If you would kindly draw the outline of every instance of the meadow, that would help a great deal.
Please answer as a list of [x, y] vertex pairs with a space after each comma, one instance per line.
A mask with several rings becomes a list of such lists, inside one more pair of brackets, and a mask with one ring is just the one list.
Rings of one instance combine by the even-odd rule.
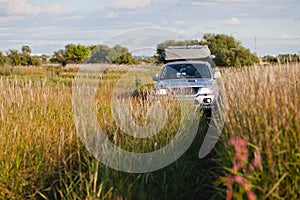
[[[206, 158], [198, 159], [198, 152], [207, 127], [205, 119], [201, 120], [197, 136], [190, 148], [177, 161], [162, 169], [149, 173], [132, 174], [109, 168], [91, 156], [77, 136], [72, 107], [72, 84], [78, 70], [77, 68], [42, 67], [38, 68], [18, 67], [13, 69], [0, 67], [0, 175], [0, 199], [232, 199], [300, 199], [300, 173], [300, 64], [258, 66], [220, 69], [227, 97], [227, 115], [223, 132], [214, 150]], [[111, 141], [125, 149], [133, 151], [150, 151], [163, 146], [169, 142], [178, 129], [181, 113], [176, 109], [177, 104], [166, 103], [169, 118], [159, 135], [147, 141], [132, 138], [121, 133], [112, 117], [110, 99], [114, 88], [129, 67], [113, 67], [103, 73], [99, 86], [97, 100], [98, 120]], [[143, 86], [131, 100], [132, 106], [136, 109], [151, 105], [147, 97], [151, 90], [153, 82]], [[134, 78], [137, 85], [146, 80], [151, 79], [151, 71]], [[133, 117], [138, 122], [146, 116], [142, 108]], [[159, 70], [160, 65], [153, 70]]]

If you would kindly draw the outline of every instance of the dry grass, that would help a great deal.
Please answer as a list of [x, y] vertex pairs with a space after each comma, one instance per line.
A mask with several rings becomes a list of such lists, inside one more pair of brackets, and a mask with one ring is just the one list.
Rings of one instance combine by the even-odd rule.
[[[262, 167], [252, 172], [247, 172], [241, 169], [238, 174], [243, 176], [251, 180], [252, 186], [260, 199], [264, 198], [277, 199], [281, 198], [290, 199], [298, 199], [300, 196], [298, 189], [300, 181], [300, 164], [299, 160], [300, 146], [300, 140], [299, 138], [300, 130], [300, 67], [297, 63], [292, 65], [282, 65], [226, 70], [223, 76], [229, 104], [225, 132], [226, 138], [240, 138], [249, 137], [248, 145], [251, 153], [248, 163], [253, 158], [253, 154], [257, 149], [262, 156]], [[227, 153], [223, 151], [220, 156], [221, 165], [230, 169], [235, 155], [232, 150]], [[245, 197], [245, 188], [236, 187], [236, 198]], [[224, 145], [224, 149], [230, 149], [228, 145]], [[229, 170], [227, 174], [231, 174], [233, 170]]]
[[[155, 199], [176, 198], [225, 198], [227, 179], [228, 175], [238, 175], [246, 179], [258, 199], [299, 199], [300, 170], [300, 142], [299, 138], [300, 128], [300, 68], [298, 64], [289, 65], [241, 68], [223, 70], [223, 79], [228, 99], [228, 109], [224, 133], [213, 157], [214, 162], [207, 158], [200, 161], [190, 156], [197, 155], [198, 145], [172, 165], [155, 173], [143, 174], [127, 174], [107, 168], [88, 154], [77, 138], [72, 114], [72, 91], [69, 78], [75, 75], [73, 71], [62, 71], [53, 82], [53, 77], [34, 79], [6, 76], [0, 78], [0, 172], [0, 199], [17, 199], [32, 198], [59, 199], [63, 198], [70, 199], [129, 199], [136, 198], [140, 199], [151, 198]], [[104, 74], [103, 81], [100, 85], [101, 93], [98, 97], [98, 107], [99, 121], [110, 135], [114, 142], [130, 149], [130, 139], [122, 137], [111, 117], [104, 118], [100, 116], [111, 116], [110, 104], [107, 100], [111, 95], [111, 90], [123, 73], [113, 71]], [[252, 170], [241, 169], [233, 174], [232, 167], [236, 156], [235, 150], [226, 142], [232, 138], [243, 138], [249, 136], [248, 144], [249, 158], [245, 166], [249, 165], [254, 158], [254, 152], [258, 151], [262, 157], [261, 166]], [[246, 190], [241, 185], [233, 184], [233, 198], [246, 198]], [[132, 103], [135, 108], [140, 108], [145, 104], [144, 100], [132, 98]], [[145, 118], [145, 114], [142, 109], [138, 114], [133, 114], [133, 119]], [[178, 121], [174, 120], [171, 133], [175, 131]], [[64, 73], [68, 73], [67, 85], [64, 77]], [[223, 169], [216, 171], [216, 164]], [[171, 131], [166, 128], [165, 134]]]
[[33, 194], [43, 187], [44, 178], [50, 173], [65, 159], [67, 149], [72, 140], [76, 139], [75, 129], [72, 120], [71, 95], [71, 89], [64, 87], [47, 85], [47, 80], [32, 81], [30, 80], [6, 80], [0, 79], [0, 133], [1, 137], [0, 154], [0, 172], [1, 176], [0, 185], [0, 199], [7, 198], [14, 198], [19, 199]]

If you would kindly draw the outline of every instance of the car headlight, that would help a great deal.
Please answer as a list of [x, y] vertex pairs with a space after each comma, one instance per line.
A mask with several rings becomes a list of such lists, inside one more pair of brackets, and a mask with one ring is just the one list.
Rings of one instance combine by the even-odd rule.
[[199, 92], [198, 90], [198, 95], [203, 95], [214, 94], [215, 90], [215, 88], [213, 87], [202, 87], [204, 88], [200, 88]]
[[158, 95], [166, 95], [167, 94], [167, 90], [165, 89], [157, 89], [156, 92]]

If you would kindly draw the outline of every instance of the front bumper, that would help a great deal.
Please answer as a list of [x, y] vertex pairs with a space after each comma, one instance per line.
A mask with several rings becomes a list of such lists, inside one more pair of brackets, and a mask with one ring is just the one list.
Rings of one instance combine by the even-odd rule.
[[196, 106], [200, 106], [204, 109], [211, 109], [215, 100], [215, 95], [211, 94], [209, 95], [200, 95], [194, 98], [194, 103]]
[[162, 98], [175, 97], [175, 98], [184, 100], [185, 99], [194, 100], [194, 105], [201, 108], [201, 109], [206, 110], [211, 110], [215, 101], [215, 96], [214, 94], [204, 95], [199, 95], [195, 97], [195, 95], [177, 95], [173, 93], [173, 95], [163, 94], [153, 93], [155, 98]]

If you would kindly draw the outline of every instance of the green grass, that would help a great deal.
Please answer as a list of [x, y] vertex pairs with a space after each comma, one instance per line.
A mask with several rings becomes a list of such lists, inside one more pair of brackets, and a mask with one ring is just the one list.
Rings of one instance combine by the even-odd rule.
[[[77, 69], [17, 68], [6, 74], [6, 68], [0, 69], [0, 175], [0, 199], [225, 199], [228, 194], [228, 184], [231, 177], [242, 177], [246, 184], [233, 183], [232, 194], [234, 199], [246, 199], [250, 189], [258, 199], [299, 199], [300, 171], [299, 155], [300, 111], [300, 65], [290, 65], [225, 69], [222, 72], [228, 103], [228, 110], [225, 126], [221, 137], [213, 152], [203, 159], [197, 158], [202, 138], [206, 128], [205, 121], [201, 122], [197, 136], [192, 145], [185, 154], [169, 166], [154, 172], [142, 174], [132, 174], [118, 171], [105, 166], [90, 155], [77, 137], [72, 110], [72, 85]], [[163, 127], [159, 135], [150, 140], [136, 139], [126, 135], [119, 130], [111, 114], [111, 92], [125, 72], [112, 70], [104, 73], [100, 82], [97, 97], [98, 120], [111, 141], [125, 149], [135, 151], [150, 151], [168, 143], [177, 130], [180, 119], [180, 112], [175, 109], [168, 109], [168, 126]], [[152, 81], [150, 84], [140, 87], [130, 101], [139, 112], [133, 113], [133, 119], [142, 124], [147, 122], [147, 116], [142, 107], [149, 108], [152, 104], [145, 94], [153, 87]], [[249, 137], [245, 151], [249, 154], [238, 171], [234, 169], [234, 162], [238, 162], [237, 153], [229, 143], [232, 138], [243, 139]], [[133, 75], [134, 84], [141, 85], [151, 79], [151, 72], [142, 72], [140, 76]], [[257, 153], [261, 154], [262, 160], [259, 166], [250, 168]], [[176, 102], [172, 104], [166, 103], [166, 108], [179, 106]]]

